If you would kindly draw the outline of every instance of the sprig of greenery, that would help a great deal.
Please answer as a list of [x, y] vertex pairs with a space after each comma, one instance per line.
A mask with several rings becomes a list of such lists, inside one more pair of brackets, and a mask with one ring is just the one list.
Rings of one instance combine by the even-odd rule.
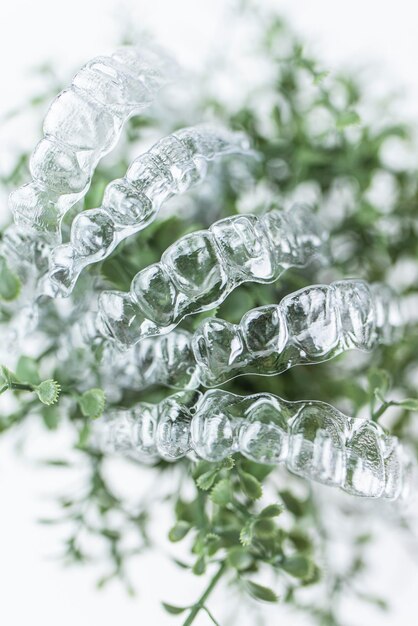
[[61, 388], [59, 384], [54, 379], [49, 379], [42, 381], [37, 384], [34, 384], [23, 377], [25, 380], [20, 379], [19, 377], [4, 366], [0, 366], [0, 394], [1, 394], [8, 390], [15, 391], [27, 391], [34, 392], [42, 403], [47, 406], [51, 406], [57, 402], [60, 394]]

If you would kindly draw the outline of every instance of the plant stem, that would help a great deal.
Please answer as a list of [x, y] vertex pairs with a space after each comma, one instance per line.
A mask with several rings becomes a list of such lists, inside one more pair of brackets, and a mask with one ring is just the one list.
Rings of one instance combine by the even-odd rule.
[[0, 394], [1, 394], [8, 390], [17, 390], [34, 391], [34, 386], [30, 384], [22, 383], [9, 383], [4, 385], [4, 386], [0, 388]]
[[34, 391], [34, 386], [30, 384], [22, 383], [11, 383], [9, 387], [12, 390], [19, 390]]
[[377, 411], [375, 411], [372, 415], [372, 421], [377, 422], [378, 420], [390, 406], [396, 405], [396, 402], [390, 401], [386, 402], [384, 402]]
[[209, 584], [206, 589], [201, 596], [197, 603], [193, 605], [189, 614], [189, 615], [183, 625], [184, 626], [190, 626], [194, 621], [200, 611], [203, 607], [206, 601], [213, 590], [222, 576], [226, 569], [226, 562], [223, 562], [218, 570], [212, 578]]
[[207, 613], [208, 616], [215, 626], [220, 626], [210, 611], [207, 606], [202, 606], [203, 610]]

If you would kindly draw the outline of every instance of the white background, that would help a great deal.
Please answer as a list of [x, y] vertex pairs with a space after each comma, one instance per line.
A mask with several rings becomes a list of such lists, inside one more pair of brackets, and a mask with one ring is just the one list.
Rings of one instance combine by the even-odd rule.
[[[71, 486], [64, 474], [51, 477], [51, 471], [37, 469], [17, 456], [15, 435], [0, 442], [0, 621], [8, 626], [19, 626], [29, 622], [46, 626], [86, 626], [92, 624], [107, 626], [122, 623], [126, 626], [176, 623], [176, 619], [168, 617], [159, 610], [159, 600], [164, 599], [173, 603], [195, 599], [201, 586], [200, 581], [190, 583], [190, 577], [181, 575], [163, 559], [154, 556], [145, 558], [137, 565], [140, 596], [130, 601], [117, 586], [98, 594], [94, 588], [94, 576], [87, 570], [64, 570], [54, 559], [60, 544], [58, 531], [36, 525], [35, 519], [44, 513], [45, 499], [53, 492], [64, 492]], [[64, 69], [72, 69], [89, 58], [109, 51], [118, 38], [122, 16], [129, 17], [137, 27], [152, 30], [160, 42], [174, 51], [182, 62], [198, 69], [199, 61], [209, 48], [217, 45], [235, 25], [221, 17], [227, 2], [195, 0], [159, 0], [119, 3], [113, 0], [72, 0], [66, 3], [49, 0], [28, 1], [2, 2], [0, 10], [0, 51], [1, 67], [0, 116], [23, 101], [26, 94], [33, 93], [33, 82], [29, 71], [33, 66], [52, 59]], [[352, 0], [346, 2], [331, 0], [284, 0], [277, 3], [324, 61], [328, 69], [354, 65], [372, 64], [373, 71], [387, 86], [388, 93], [398, 89], [403, 95], [398, 107], [412, 119], [418, 120], [418, 41], [417, 32], [418, 6], [411, 0]], [[347, 621], [360, 626], [367, 624], [414, 626], [418, 609], [416, 555], [399, 542], [396, 536], [385, 536], [374, 551], [375, 566], [370, 581], [374, 590], [385, 596], [390, 592], [395, 612], [388, 617], [363, 611], [355, 621], [351, 611]], [[32, 144], [23, 129], [15, 128], [13, 136], [0, 130], [0, 162], [17, 145], [30, 148]], [[31, 445], [38, 457], [42, 450], [54, 454], [66, 436], [52, 437], [34, 426]], [[269, 612], [268, 624], [303, 624], [302, 618], [293, 619], [279, 609]], [[216, 613], [225, 596], [210, 604]], [[256, 623], [251, 616], [239, 622], [245, 626]], [[207, 618], [202, 617], [198, 625], [208, 624]]]

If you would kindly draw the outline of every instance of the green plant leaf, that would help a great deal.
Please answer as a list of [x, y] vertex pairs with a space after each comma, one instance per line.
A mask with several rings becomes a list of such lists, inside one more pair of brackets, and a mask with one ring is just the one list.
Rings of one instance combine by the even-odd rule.
[[214, 533], [208, 533], [205, 538], [206, 551], [207, 551], [208, 556], [213, 556], [218, 550], [221, 546], [221, 537], [218, 535]]
[[194, 574], [198, 576], [200, 576], [204, 574], [206, 570], [206, 560], [204, 556], [202, 554], [197, 560], [194, 565], [192, 569]]
[[21, 382], [19, 380], [13, 372], [6, 367], [4, 366], [0, 366], [0, 384], [5, 384], [9, 386], [10, 387], [13, 383], [17, 383]]
[[262, 539], [266, 539], [271, 537], [275, 534], [277, 529], [275, 524], [272, 519], [262, 518], [255, 521], [253, 527], [254, 533], [258, 538]]
[[260, 600], [265, 602], [274, 603], [278, 601], [278, 597], [276, 593], [271, 589], [249, 580], [245, 581], [245, 585], [249, 594], [256, 599]]
[[247, 570], [253, 563], [253, 558], [249, 552], [242, 547], [236, 546], [229, 550], [228, 555], [228, 562], [230, 566], [239, 571]]
[[283, 560], [280, 567], [290, 575], [296, 578], [303, 579], [309, 579], [312, 575], [314, 571], [315, 566], [312, 560], [303, 555], [294, 555], [296, 556], [287, 557]]
[[42, 416], [45, 426], [50, 430], [54, 430], [58, 427], [60, 415], [56, 407], [46, 405], [42, 411]]
[[347, 127], [360, 124], [361, 120], [357, 112], [353, 110], [349, 111], [346, 111], [340, 114], [337, 119], [336, 123], [337, 129], [341, 131], [347, 128]]
[[78, 401], [79, 406], [83, 416], [92, 419], [96, 419], [101, 416], [104, 410], [105, 406], [105, 394], [103, 390], [99, 388], [93, 388], [83, 393], [80, 397]]
[[228, 457], [221, 461], [220, 463], [220, 467], [228, 471], [232, 470], [235, 466], [235, 462], [233, 458], [234, 457]]
[[183, 521], [179, 521], [170, 529], [168, 537], [171, 542], [179, 542], [187, 535], [191, 528], [189, 523]]
[[259, 518], [269, 518], [276, 517], [280, 515], [281, 515], [284, 510], [284, 507], [280, 504], [273, 504], [265, 507], [258, 515]]
[[243, 546], [246, 547], [250, 545], [252, 541], [253, 537], [253, 520], [251, 520], [245, 524], [242, 528], [240, 532], [240, 541]]
[[88, 443], [90, 436], [91, 431], [89, 422], [86, 421], [79, 432], [77, 446], [82, 449], [86, 447]]
[[21, 356], [18, 361], [16, 368], [16, 376], [20, 381], [32, 384], [33, 385], [38, 385], [41, 381], [39, 374], [38, 368], [38, 364], [36, 360], [30, 357], [26, 356]]
[[186, 609], [187, 611], [188, 607], [180, 607], [164, 602], [161, 603], [166, 612], [172, 615], [177, 615], [182, 614]]
[[12, 301], [16, 299], [19, 295], [21, 287], [21, 283], [19, 277], [10, 270], [6, 261], [4, 257], [0, 256], [0, 300], [8, 301]]
[[368, 379], [369, 387], [371, 395], [375, 395], [377, 391], [383, 399], [391, 387], [391, 378], [388, 372], [382, 369], [376, 368], [371, 368], [368, 373]]
[[292, 528], [288, 533], [288, 538], [299, 552], [307, 551], [311, 549], [312, 545], [312, 542], [309, 536], [302, 530], [297, 528]]
[[231, 501], [233, 496], [231, 486], [229, 480], [225, 478], [219, 481], [213, 488], [210, 495], [211, 500], [220, 507], [224, 507], [228, 505]]
[[418, 399], [414, 398], [408, 398], [401, 401], [397, 402], [396, 401], [396, 405], [406, 410], [411, 411], [418, 411]]
[[197, 478], [196, 482], [199, 488], [205, 491], [209, 490], [213, 485], [217, 477], [218, 473], [218, 469], [213, 469], [215, 470], [210, 470], [201, 475]]
[[283, 490], [279, 492], [279, 493], [287, 510], [297, 517], [303, 517], [305, 510], [303, 502], [297, 498], [288, 490]]
[[250, 474], [241, 470], [240, 469], [239, 474], [241, 487], [243, 491], [247, 497], [253, 500], [259, 499], [262, 495], [262, 486], [258, 479]]
[[55, 381], [51, 379], [42, 382], [35, 387], [35, 391], [40, 401], [44, 404], [48, 406], [55, 404], [58, 400], [60, 394], [61, 388], [59, 384]]

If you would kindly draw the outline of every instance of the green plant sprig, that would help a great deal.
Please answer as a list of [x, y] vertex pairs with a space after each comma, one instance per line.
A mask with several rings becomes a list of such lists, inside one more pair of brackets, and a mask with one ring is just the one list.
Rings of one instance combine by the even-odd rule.
[[61, 391], [61, 387], [55, 380], [51, 379], [43, 380], [36, 384], [32, 382], [24, 381], [17, 377], [18, 376], [4, 366], [0, 366], [0, 395], [8, 390], [13, 391], [25, 391], [34, 392], [37, 396], [41, 403], [47, 406], [51, 406], [57, 402]]

